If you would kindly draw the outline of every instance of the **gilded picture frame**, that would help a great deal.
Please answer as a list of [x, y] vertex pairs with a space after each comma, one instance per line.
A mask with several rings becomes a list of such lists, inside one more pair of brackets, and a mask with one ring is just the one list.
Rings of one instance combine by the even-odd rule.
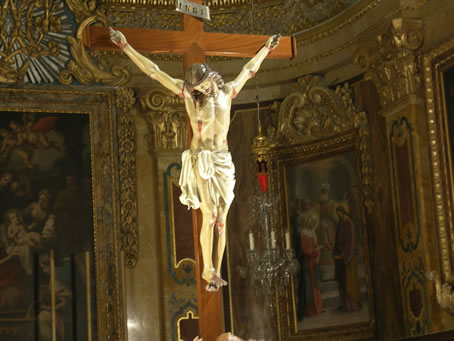
[[366, 208], [361, 197], [361, 155], [359, 147], [360, 138], [356, 130], [320, 141], [292, 146], [275, 151], [277, 189], [281, 203], [281, 222], [284, 234], [288, 232], [292, 240], [291, 245], [300, 266], [299, 273], [292, 277], [291, 285], [278, 301], [279, 340], [346, 339], [365, 339], [373, 337], [375, 333], [374, 299], [368, 247]]
[[[136, 263], [135, 253], [137, 249], [136, 230], [135, 174], [130, 162], [124, 162], [134, 157], [135, 134], [126, 131], [131, 127], [131, 121], [127, 116], [127, 107], [122, 105], [121, 99], [126, 92], [109, 90], [101, 91], [88, 91], [76, 89], [65, 90], [22, 88], [0, 88], [0, 112], [7, 116], [9, 120], [21, 125], [26, 117], [30, 118], [31, 131], [37, 131], [41, 118], [53, 118], [57, 123], [67, 121], [67, 125], [82, 120], [80, 127], [86, 127], [86, 157], [90, 170], [87, 174], [91, 177], [87, 188], [91, 193], [88, 212], [92, 212], [87, 216], [91, 221], [88, 225], [92, 229], [86, 233], [89, 247], [85, 252], [85, 282], [87, 287], [83, 299], [91, 298], [93, 309], [87, 309], [86, 317], [91, 321], [91, 332], [87, 335], [81, 333], [73, 340], [101, 340], [110, 339], [123, 340], [127, 339], [124, 287], [124, 263], [130, 266]], [[17, 159], [31, 157], [38, 147], [31, 140], [25, 143], [12, 145], [12, 155]], [[49, 340], [56, 336], [61, 337], [64, 315], [59, 316], [57, 299], [57, 314], [53, 316], [49, 323], [50, 333]], [[50, 251], [50, 278], [52, 278], [52, 266], [55, 275], [58, 268], [58, 247], [48, 247]], [[42, 327], [37, 320], [40, 314], [27, 314], [29, 322], [36, 325], [33, 329], [34, 340], [42, 337], [41, 332]], [[39, 160], [35, 158], [24, 169], [30, 173], [39, 168]], [[4, 323], [0, 330], [11, 338], [19, 336], [13, 331], [8, 331], [10, 324]], [[52, 141], [46, 130], [42, 130], [41, 136], [43, 143]], [[66, 145], [53, 146], [55, 151], [61, 152], [63, 147], [67, 148], [69, 141], [65, 141]], [[47, 145], [41, 145], [40, 149], [53, 149]], [[79, 271], [76, 265], [73, 273]], [[91, 287], [91, 294], [85, 295]], [[73, 291], [71, 295], [77, 295], [77, 291]], [[130, 223], [123, 223], [126, 218]], [[35, 287], [35, 294], [40, 291]], [[125, 238], [131, 242], [124, 243]], [[124, 148], [126, 142], [129, 149]], [[123, 152], [120, 159], [119, 151]], [[78, 299], [71, 296], [73, 301]], [[76, 310], [72, 307], [73, 315]]]
[[453, 124], [453, 109], [454, 83], [453, 77], [454, 69], [454, 38], [451, 38], [425, 54], [423, 58], [424, 70], [424, 84], [426, 108], [426, 118], [428, 133], [428, 140], [432, 178], [435, 214], [439, 245], [438, 249], [441, 268], [440, 275], [443, 282], [454, 283], [453, 267], [454, 261], [454, 224], [451, 218], [454, 211], [454, 177], [453, 156], [454, 146], [452, 142], [454, 137]]
[[[265, 163], [269, 176], [269, 189], [280, 201], [278, 240], [281, 248], [291, 247], [300, 266], [299, 272], [293, 276], [290, 285], [286, 287], [284, 294], [277, 292], [276, 331], [278, 340], [352, 339], [350, 340], [371, 339], [375, 336], [374, 294], [371, 276], [367, 226], [375, 205], [372, 194], [373, 183], [369, 136], [369, 126], [367, 114], [356, 108], [348, 84], [340, 85], [333, 89], [326, 87], [321, 77], [309, 75], [298, 79], [295, 87], [297, 91], [289, 95], [280, 103], [275, 103], [278, 113], [275, 126], [259, 130], [267, 132], [267, 136], [260, 134], [254, 140], [253, 148], [258, 166]], [[348, 244], [348, 256], [344, 257], [339, 250], [337, 236], [356, 238], [357, 242]], [[350, 298], [356, 298], [356, 307], [352, 299], [346, 301], [346, 287], [356, 282], [355, 297], [350, 290]], [[322, 195], [322, 190], [334, 196], [328, 200], [331, 213], [326, 214], [325, 199]], [[306, 259], [307, 245], [312, 245], [313, 261]], [[348, 316], [351, 312], [359, 316], [353, 324]], [[306, 274], [310, 263], [314, 274], [318, 272], [317, 277]], [[302, 282], [308, 279], [307, 284], [303, 287], [303, 300], [299, 294]], [[323, 223], [323, 216], [330, 216], [333, 220], [329, 223]], [[313, 312], [309, 306], [316, 301], [320, 303]], [[352, 277], [346, 273], [358, 273], [360, 269], [361, 275]], [[331, 240], [325, 239], [326, 232], [331, 236]], [[337, 178], [337, 173], [343, 174], [343, 178]], [[345, 278], [357, 278], [349, 281]], [[353, 259], [358, 261], [355, 266]]]

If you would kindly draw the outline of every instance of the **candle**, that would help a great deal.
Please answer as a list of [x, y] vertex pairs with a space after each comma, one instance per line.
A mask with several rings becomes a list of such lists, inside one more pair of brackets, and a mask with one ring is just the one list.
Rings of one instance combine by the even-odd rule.
[[55, 284], [55, 268], [54, 251], [52, 248], [49, 253], [49, 266], [50, 286], [50, 290], [51, 312], [51, 337], [52, 341], [56, 341], [56, 307]]
[[285, 243], [286, 249], [290, 249], [291, 248], [290, 245], [290, 236], [289, 232], [286, 232], [285, 235]]
[[271, 230], [271, 239], [272, 249], [276, 248], [275, 232], [274, 230]]
[[85, 255], [85, 267], [86, 285], [86, 289], [87, 321], [87, 325], [88, 341], [92, 341], [92, 330], [91, 319], [92, 321], [91, 312], [91, 278], [90, 257], [90, 252], [86, 250]]
[[249, 232], [249, 239], [250, 249], [252, 252], [255, 248], [254, 241], [254, 237], [252, 232]]

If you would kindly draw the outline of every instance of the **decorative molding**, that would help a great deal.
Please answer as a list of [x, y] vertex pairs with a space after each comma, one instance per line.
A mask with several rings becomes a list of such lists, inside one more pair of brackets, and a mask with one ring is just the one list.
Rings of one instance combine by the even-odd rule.
[[122, 198], [124, 189], [118, 185], [118, 170], [115, 159], [117, 140], [113, 130], [115, 117], [113, 98], [111, 92], [93, 90], [89, 91], [11, 88], [0, 88], [0, 110], [5, 111], [28, 112], [47, 112], [64, 115], [69, 114], [78, 114], [89, 115], [92, 175], [94, 238], [94, 253], [96, 290], [93, 291], [93, 299], [96, 299], [96, 311], [92, 317], [96, 322], [96, 340], [124, 340], [124, 336], [127, 332], [125, 299], [123, 296], [125, 283], [120, 280], [122, 273], [121, 254], [119, 246], [120, 225], [118, 219], [119, 197]]
[[138, 216], [137, 207], [137, 181], [136, 164], [135, 160], [136, 156], [136, 139], [135, 122], [130, 112], [136, 101], [133, 89], [119, 88], [116, 92], [116, 106], [120, 112], [117, 118], [119, 154], [119, 178], [121, 191], [120, 196], [121, 243], [121, 248], [125, 256], [125, 264], [131, 268], [135, 267], [138, 259], [139, 247], [139, 235], [137, 218]]
[[[220, 32], [255, 34], [274, 34], [278, 32], [284, 35], [290, 35], [310, 28], [326, 22], [350, 8], [362, 0], [341, 0], [334, 2], [330, 0], [320, 0], [316, 2], [309, 0], [282, 0], [278, 1], [266, 0], [255, 0], [253, 10], [255, 14], [253, 24], [250, 19], [251, 5], [250, 1], [242, 0], [229, 0], [225, 1], [215, 0], [209, 0], [204, 2], [210, 9], [211, 21], [205, 22], [205, 31]], [[175, 11], [175, 1], [137, 0], [105, 0], [100, 2], [100, 7], [105, 9], [107, 16], [112, 24], [127, 27], [160, 28], [165, 29], [180, 29], [180, 16]], [[281, 18], [278, 23], [273, 19], [277, 17]], [[363, 0], [364, 3], [372, 0]], [[142, 10], [136, 11], [139, 6]]]
[[400, 265], [401, 281], [403, 289], [403, 304], [407, 333], [413, 336], [426, 334], [432, 331], [431, 326], [430, 308], [424, 272], [425, 270], [423, 260], [421, 256], [418, 257], [405, 262]]
[[82, 37], [85, 27], [95, 22], [100, 21], [105, 23], [105, 18], [98, 16], [91, 16], [84, 20], [79, 26], [76, 38], [70, 37], [67, 38], [71, 46], [72, 55], [74, 59], [69, 62], [66, 68], [60, 73], [59, 78], [61, 84], [70, 85], [75, 77], [80, 83], [87, 85], [94, 83], [103, 83], [118, 86], [126, 84], [130, 80], [131, 76], [130, 72], [127, 68], [120, 65], [115, 65], [111, 67], [111, 72], [106, 71], [94, 63], [92, 58], [87, 53], [82, 41]]
[[419, 72], [419, 65], [415, 51], [423, 44], [423, 25], [422, 20], [401, 18], [392, 19], [392, 24], [387, 32], [378, 35], [376, 40], [357, 50], [354, 57], [355, 63], [359, 65], [365, 73], [364, 76], [366, 80], [371, 80], [376, 86], [382, 107], [385, 108], [402, 98], [411, 94], [415, 94], [420, 91], [422, 82]]
[[322, 80], [319, 76], [310, 76], [299, 78], [296, 85], [298, 91], [287, 96], [280, 105], [274, 105], [279, 112], [278, 117], [277, 131], [273, 137], [264, 136], [260, 127], [259, 134], [253, 141], [253, 150], [258, 161], [268, 161], [275, 148], [281, 146], [315, 141], [333, 137], [352, 130], [358, 129], [360, 141], [360, 155], [362, 179], [362, 192], [365, 205], [370, 214], [373, 208], [372, 164], [370, 150], [370, 136], [367, 116], [365, 112], [361, 112], [354, 106], [349, 87], [347, 83], [342, 86], [338, 86], [334, 91], [320, 84]]
[[[173, 204], [174, 200], [172, 189], [173, 186], [178, 186], [178, 179], [181, 168], [181, 163], [171, 163], [163, 174], [164, 202], [165, 206], [166, 222], [167, 270], [169, 276], [176, 284], [188, 286], [196, 284], [195, 273], [195, 260], [191, 258], [186, 258], [178, 259], [177, 257], [176, 249], [175, 212], [175, 208]], [[193, 243], [191, 240], [192, 247], [193, 249]]]
[[452, 158], [450, 151], [450, 136], [446, 132], [447, 122], [446, 124], [447, 116], [444, 99], [442, 79], [442, 73], [447, 66], [454, 65], [454, 39], [450, 39], [425, 54], [423, 58], [424, 74], [424, 83], [426, 111], [427, 118], [428, 144], [430, 153], [433, 189], [435, 214], [438, 233], [439, 251], [442, 275], [443, 280], [448, 282], [454, 285], [454, 276], [452, 272], [454, 257], [454, 245], [452, 238], [454, 228], [452, 219], [453, 205], [453, 198], [452, 185], [450, 179], [453, 172], [452, 167]]
[[65, 12], [63, 0], [38, 1], [32, 0], [26, 0], [19, 2], [12, 0], [4, 0], [0, 9], [0, 83], [52, 83], [57, 79], [59, 71], [63, 68], [65, 63], [69, 60], [69, 49], [65, 37], [73, 35], [73, 28], [69, 18]]
[[[403, 116], [393, 121], [390, 127], [389, 136], [389, 144], [390, 152], [394, 200], [394, 207], [395, 221], [397, 228], [396, 238], [403, 253], [411, 253], [417, 251], [421, 247], [420, 240], [422, 235], [421, 231], [420, 216], [418, 200], [418, 189], [416, 183], [416, 175], [413, 139], [414, 131], [407, 117]], [[405, 206], [411, 210], [411, 212], [405, 211]]]
[[194, 294], [190, 298], [185, 296], [180, 298], [173, 292], [171, 296], [167, 301], [168, 315], [170, 316], [171, 336], [171, 341], [179, 341], [178, 335], [180, 335], [179, 322], [186, 317], [188, 312], [191, 312], [194, 317], [198, 319], [198, 307], [197, 298]]
[[161, 150], [182, 150], [187, 148], [188, 142], [188, 134], [186, 118], [186, 112], [184, 104], [184, 100], [176, 96], [168, 91], [161, 88], [154, 88], [148, 91], [146, 95], [140, 98], [143, 114], [148, 125], [149, 131], [147, 137], [150, 152]]

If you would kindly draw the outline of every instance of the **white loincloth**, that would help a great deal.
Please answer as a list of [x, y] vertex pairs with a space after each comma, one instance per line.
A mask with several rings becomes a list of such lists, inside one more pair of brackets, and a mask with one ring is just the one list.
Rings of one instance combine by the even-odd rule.
[[182, 167], [180, 175], [179, 183], [182, 193], [179, 198], [181, 203], [197, 210], [200, 206], [200, 199], [197, 186], [197, 180], [195, 172], [195, 167], [197, 167], [198, 172], [203, 179], [207, 181], [209, 199], [214, 206], [219, 206], [221, 198], [225, 204], [229, 206], [233, 200], [234, 196], [233, 190], [235, 183], [235, 168], [230, 154], [227, 150], [215, 151], [203, 150], [194, 155], [190, 150], [185, 150], [182, 155]]

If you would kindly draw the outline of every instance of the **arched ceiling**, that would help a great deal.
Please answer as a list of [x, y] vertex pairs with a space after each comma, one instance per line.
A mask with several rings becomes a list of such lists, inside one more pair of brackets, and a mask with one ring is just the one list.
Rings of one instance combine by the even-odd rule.
[[[290, 35], [309, 30], [331, 20], [361, 1], [356, 0], [243, 0], [205, 0], [204, 4], [210, 7], [211, 21], [205, 21], [205, 30], [212, 32], [258, 34], [270, 35], [278, 32], [284, 35]], [[155, 28], [176, 30], [180, 29], [180, 16], [175, 10], [175, 0], [100, 0], [97, 5], [104, 8], [112, 25], [126, 27]]]

